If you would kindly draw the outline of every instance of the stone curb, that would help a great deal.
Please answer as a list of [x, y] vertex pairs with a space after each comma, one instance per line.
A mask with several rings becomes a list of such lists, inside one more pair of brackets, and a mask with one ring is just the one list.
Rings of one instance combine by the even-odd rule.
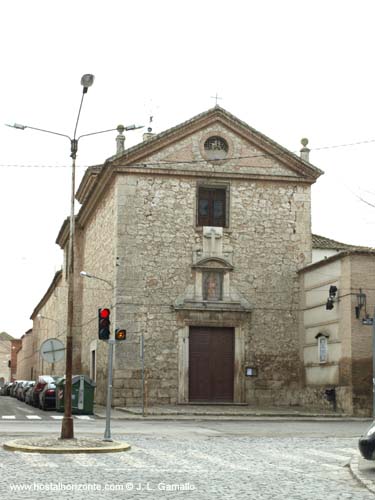
[[[115, 441], [105, 445], [103, 441], [96, 440], [96, 446], [91, 447], [89, 446], [78, 446], [80, 440], [77, 440], [77, 445], [67, 446], [66, 447], [63, 441], [60, 446], [51, 446], [33, 445], [31, 439], [29, 444], [24, 444], [24, 440], [14, 440], [3, 444], [3, 448], [8, 451], [17, 451], [31, 453], [60, 454], [96, 453], [110, 453], [128, 451], [131, 447], [128, 443]], [[56, 444], [60, 444], [57, 441], [56, 439]]]
[[[372, 422], [374, 418], [360, 417], [354, 417], [342, 415], [338, 416], [319, 415], [277, 414], [260, 413], [251, 415], [206, 414], [150, 414], [143, 416], [139, 414], [124, 412], [124, 415], [118, 416], [111, 416], [111, 420], [136, 421], [160, 421], [195, 420], [216, 420], [237, 421], [276, 420], [281, 421], [285, 420], [306, 421], [327, 421], [338, 422], [336, 421], [349, 422], [355, 421], [364, 422]], [[103, 420], [107, 417], [99, 413], [94, 413], [97, 419]]]
[[375, 489], [374, 482], [366, 478], [361, 472], [359, 465], [360, 456], [358, 455], [354, 455], [351, 460], [349, 464], [349, 468], [352, 475], [356, 480], [370, 491], [375, 494]]

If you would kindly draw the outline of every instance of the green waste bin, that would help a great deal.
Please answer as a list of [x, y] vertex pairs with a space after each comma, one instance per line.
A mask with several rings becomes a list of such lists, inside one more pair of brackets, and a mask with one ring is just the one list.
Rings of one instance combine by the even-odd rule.
[[[72, 414], [90, 415], [93, 414], [95, 382], [85, 375], [76, 375], [72, 377]], [[56, 407], [57, 411], [64, 411], [65, 381], [65, 377], [56, 382]]]

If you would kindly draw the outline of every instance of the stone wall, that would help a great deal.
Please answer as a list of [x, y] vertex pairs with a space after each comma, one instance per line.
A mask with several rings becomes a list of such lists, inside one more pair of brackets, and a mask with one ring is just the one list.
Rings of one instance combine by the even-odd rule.
[[[128, 329], [128, 341], [117, 348], [114, 399], [114, 405], [138, 404], [141, 391], [141, 366], [139, 354], [140, 337], [144, 334], [147, 396], [150, 403], [175, 403], [178, 398], [178, 363], [177, 318], [171, 306], [188, 285], [192, 285], [192, 254], [195, 247], [203, 247], [202, 229], [195, 226], [197, 182], [214, 182], [203, 166], [200, 178], [179, 175], [177, 168], [167, 176], [157, 175], [124, 175], [118, 178], [118, 222], [117, 253], [120, 265], [116, 268], [117, 298], [116, 322]], [[243, 381], [246, 386], [246, 402], [279, 401], [280, 387], [287, 387], [296, 398], [300, 387], [301, 369], [299, 358], [298, 323], [298, 280], [296, 271], [301, 264], [311, 259], [310, 220], [310, 186], [305, 184], [266, 181], [258, 182], [223, 178], [230, 185], [230, 227], [224, 230], [225, 246], [233, 252], [232, 285], [255, 307], [250, 319], [244, 326], [246, 363], [258, 367], [257, 379]], [[194, 143], [200, 141], [198, 137], [189, 140]], [[231, 166], [227, 165], [225, 171], [230, 174]], [[188, 155], [186, 143], [183, 149]]]
[[[301, 384], [301, 365], [299, 355], [298, 320], [298, 268], [311, 261], [310, 200], [311, 179], [300, 175], [298, 169], [289, 167], [286, 156], [266, 155], [246, 137], [247, 131], [236, 132], [230, 127], [216, 121], [198, 131], [175, 138], [172, 143], [162, 144], [133, 166], [122, 168], [122, 159], [106, 164], [92, 193], [88, 194], [78, 218], [80, 232], [79, 267], [109, 283], [93, 279], [84, 279], [77, 294], [81, 332], [82, 372], [90, 375], [93, 351], [96, 357], [97, 402], [104, 402], [106, 392], [107, 344], [97, 340], [97, 311], [99, 307], [110, 307], [113, 331], [116, 327], [127, 328], [127, 341], [116, 345], [113, 402], [116, 406], [140, 404], [143, 390], [149, 404], [177, 403], [181, 395], [180, 350], [181, 331], [194, 321], [194, 313], [180, 316], [175, 307], [176, 300], [194, 286], [197, 274], [193, 269], [193, 254], [204, 247], [202, 227], [197, 227], [197, 188], [201, 184], [226, 186], [228, 197], [229, 224], [222, 235], [224, 253], [231, 255], [230, 288], [238, 297], [251, 305], [251, 315], [233, 311], [225, 317], [226, 327], [231, 315], [238, 330], [242, 363], [238, 368], [238, 395], [242, 402], [279, 404], [281, 399], [296, 402]], [[223, 135], [229, 144], [230, 158], [217, 162], [206, 161], [203, 143], [209, 136]], [[223, 323], [218, 312], [207, 312], [202, 321], [219, 326]], [[258, 377], [245, 380], [244, 371], [247, 365], [258, 367]], [[142, 339], [144, 344], [144, 387], [142, 383], [142, 362], [140, 351]], [[111, 180], [104, 189], [106, 178]]]
[[[96, 379], [97, 386], [96, 391], [96, 402], [104, 404], [106, 396], [107, 365], [108, 345], [103, 341], [98, 340], [98, 308], [110, 308], [112, 312], [111, 317], [111, 329], [114, 330], [116, 321], [114, 303], [114, 292], [111, 286], [114, 281], [114, 273], [116, 266], [116, 235], [115, 230], [117, 217], [116, 196], [116, 186], [113, 184], [99, 202], [93, 214], [87, 221], [80, 237], [80, 254], [76, 260], [77, 274], [83, 270], [99, 278], [107, 280], [109, 284], [94, 278], [80, 278], [80, 288], [76, 287], [77, 294], [81, 293], [82, 301], [80, 317], [81, 345], [81, 372]], [[91, 372], [92, 351], [95, 351], [96, 363], [96, 374]], [[80, 307], [80, 301], [77, 301], [77, 307]]]
[[37, 355], [35, 336], [32, 330], [30, 330], [24, 334], [21, 339], [22, 341], [22, 348], [18, 351], [17, 360], [17, 371], [16, 380], [35, 380], [35, 368], [37, 361], [38, 353]]

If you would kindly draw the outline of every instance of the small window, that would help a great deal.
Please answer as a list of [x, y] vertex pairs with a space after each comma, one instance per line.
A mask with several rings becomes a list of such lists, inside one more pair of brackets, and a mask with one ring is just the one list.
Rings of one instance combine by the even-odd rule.
[[319, 363], [326, 363], [328, 360], [328, 338], [322, 335], [318, 339], [318, 347]]
[[198, 226], [207, 226], [226, 227], [226, 188], [216, 188], [198, 187]]
[[217, 136], [210, 136], [204, 143], [203, 150], [204, 148], [204, 157], [209, 161], [223, 160], [227, 157], [229, 148], [226, 140], [221, 137]]
[[203, 272], [203, 300], [210, 301], [218, 301], [222, 300], [223, 276], [223, 272], [211, 271], [207, 272]]

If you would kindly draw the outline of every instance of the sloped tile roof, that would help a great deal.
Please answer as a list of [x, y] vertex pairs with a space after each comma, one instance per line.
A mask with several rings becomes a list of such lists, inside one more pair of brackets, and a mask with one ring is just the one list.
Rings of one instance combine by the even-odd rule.
[[314, 234], [312, 234], [312, 247], [316, 249], [327, 249], [348, 251], [353, 250], [374, 250], [373, 248], [355, 245], [346, 244], [341, 242], [339, 242], [329, 238]]

